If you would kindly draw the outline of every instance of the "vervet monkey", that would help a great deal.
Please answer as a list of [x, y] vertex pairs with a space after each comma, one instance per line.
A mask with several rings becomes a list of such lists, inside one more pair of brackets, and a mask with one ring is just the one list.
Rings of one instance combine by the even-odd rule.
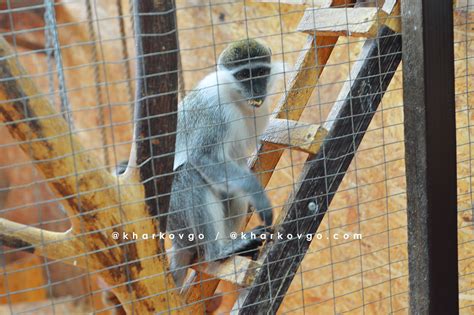
[[[259, 137], [265, 130], [269, 122], [270, 108], [266, 98], [275, 80], [277, 74], [282, 74], [282, 63], [271, 63], [271, 49], [257, 40], [242, 40], [229, 45], [221, 54], [218, 60], [217, 70], [203, 78], [194, 90], [179, 103], [175, 160], [174, 165], [175, 175], [172, 188], [167, 227], [168, 235], [174, 234], [170, 256], [170, 265], [176, 284], [181, 287], [186, 275], [187, 269], [196, 257], [199, 261], [212, 261], [224, 259], [234, 254], [255, 250], [263, 242], [259, 237], [242, 239], [240, 233], [245, 225], [247, 212], [250, 206], [254, 207], [264, 224], [252, 232], [260, 236], [272, 223], [272, 208], [263, 188], [248, 166], [247, 161], [257, 147]], [[239, 237], [233, 241], [229, 236], [231, 232], [237, 232]]]

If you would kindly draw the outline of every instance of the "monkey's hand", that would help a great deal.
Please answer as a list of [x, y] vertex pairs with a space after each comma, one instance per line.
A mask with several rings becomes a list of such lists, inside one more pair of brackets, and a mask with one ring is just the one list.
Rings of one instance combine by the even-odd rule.
[[[255, 210], [255, 211], [259, 216], [267, 228], [268, 227], [272, 226], [273, 217], [272, 208], [271, 204], [266, 194], [263, 189], [262, 187], [261, 193], [257, 194], [256, 198], [251, 198], [251, 205]], [[261, 187], [259, 183], [257, 182], [260, 187]]]

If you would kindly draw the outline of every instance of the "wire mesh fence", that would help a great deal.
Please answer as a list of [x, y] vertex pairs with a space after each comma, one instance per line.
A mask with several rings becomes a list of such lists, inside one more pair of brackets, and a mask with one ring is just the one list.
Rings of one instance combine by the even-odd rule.
[[456, 113], [457, 151], [458, 216], [458, 252], [460, 313], [469, 313], [473, 311], [472, 292], [472, 277], [469, 265], [473, 258], [472, 251], [472, 217], [473, 213], [472, 156], [472, 89], [473, 83], [472, 79], [473, 61], [473, 35], [472, 31], [473, 21], [472, 17], [473, 3], [466, 1], [461, 1], [457, 4], [454, 16], [454, 34]]
[[[339, 0], [274, 1], [228, 0], [124, 1], [81, 0], [0, 1], [0, 134], [0, 222], [2, 270], [0, 285], [0, 313], [171, 313], [212, 313], [349, 314], [409, 313], [409, 294], [407, 219], [400, 1], [387, 0], [361, 1]], [[472, 3], [457, 0], [454, 13], [458, 181], [458, 220], [460, 313], [469, 314], [473, 311], [471, 270], [472, 252], [472, 81]], [[273, 215], [271, 229], [251, 230], [263, 224], [257, 212], [268, 213], [258, 205], [267, 195]], [[176, 266], [169, 262], [179, 256], [178, 267], [185, 273], [184, 284], [176, 284]], [[253, 56], [253, 39], [271, 50]], [[227, 49], [240, 56], [226, 65], [223, 53]], [[241, 231], [255, 231], [257, 241], [247, 240]], [[260, 184], [265, 191], [257, 195]]]

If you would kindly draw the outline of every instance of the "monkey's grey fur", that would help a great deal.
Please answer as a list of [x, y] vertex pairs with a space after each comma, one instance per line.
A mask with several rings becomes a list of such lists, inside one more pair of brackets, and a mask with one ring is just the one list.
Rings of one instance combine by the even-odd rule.
[[[271, 50], [266, 46], [254, 40], [243, 40], [229, 46], [221, 54], [217, 71], [206, 76], [190, 94], [179, 104], [176, 149], [174, 168], [176, 172], [173, 183], [168, 220], [168, 235], [174, 234], [170, 256], [171, 270], [178, 286], [182, 285], [188, 267], [196, 257], [199, 261], [213, 261], [223, 259], [237, 253], [255, 249], [262, 243], [259, 238], [230, 240], [229, 233], [242, 231], [249, 205], [253, 206], [266, 226], [272, 225], [272, 212], [271, 205], [260, 183], [247, 166], [247, 160], [258, 146], [258, 138], [264, 131], [268, 123], [270, 111], [268, 102], [264, 101], [277, 71], [281, 71], [281, 64], [271, 63]], [[205, 239], [199, 240], [188, 237], [202, 235]]]

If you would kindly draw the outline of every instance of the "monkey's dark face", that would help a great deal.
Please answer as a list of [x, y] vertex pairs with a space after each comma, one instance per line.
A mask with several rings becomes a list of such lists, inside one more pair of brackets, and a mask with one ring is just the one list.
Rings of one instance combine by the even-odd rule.
[[271, 61], [271, 57], [272, 53], [270, 47], [267, 46], [254, 39], [245, 39], [231, 44], [222, 52], [219, 58], [219, 67], [231, 72], [234, 77], [239, 83], [239, 87], [242, 98], [246, 99], [249, 105], [255, 107], [260, 107], [264, 102], [267, 92], [267, 87], [272, 66]]
[[248, 100], [248, 104], [255, 107], [260, 107], [263, 103], [265, 99], [267, 92], [267, 88], [269, 77], [271, 71], [270, 67], [263, 65], [256, 65], [254, 66], [246, 67], [239, 70], [233, 73], [234, 77], [238, 80], [242, 87], [243, 95]]

